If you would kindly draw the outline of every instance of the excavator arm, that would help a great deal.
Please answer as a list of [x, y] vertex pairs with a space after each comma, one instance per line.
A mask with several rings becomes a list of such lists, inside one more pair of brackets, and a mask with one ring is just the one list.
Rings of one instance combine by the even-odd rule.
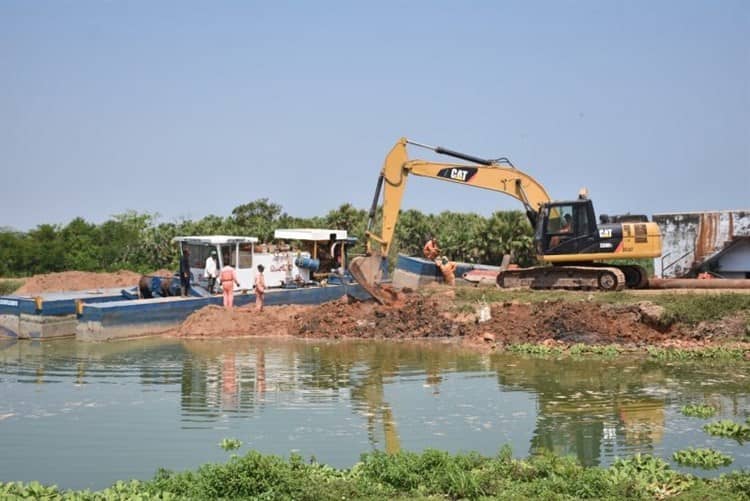
[[[410, 174], [482, 188], [507, 194], [521, 201], [532, 226], [536, 226], [537, 213], [542, 204], [550, 201], [550, 197], [543, 186], [532, 177], [515, 168], [508, 158], [485, 159], [443, 148], [431, 146], [401, 138], [393, 147], [386, 158], [377, 182], [366, 232], [368, 257], [355, 258], [350, 264], [350, 270], [359, 283], [380, 303], [387, 303], [391, 300], [378, 285], [393, 238], [407, 179]], [[437, 153], [464, 160], [471, 163], [444, 163], [408, 158], [407, 145], [429, 149]], [[381, 191], [383, 196], [381, 230], [379, 234], [373, 231]]]
[[[366, 235], [368, 253], [387, 256], [391, 245], [397, 222], [408, 175], [413, 175], [443, 180], [504, 193], [518, 199], [523, 204], [532, 226], [536, 226], [536, 216], [541, 205], [551, 200], [544, 187], [532, 177], [515, 168], [507, 158], [491, 159], [484, 159], [446, 149], [438, 146], [434, 147], [401, 138], [394, 146], [387, 156], [380, 174], [370, 212]], [[463, 163], [442, 163], [416, 159], [409, 160], [407, 152], [407, 144], [429, 149], [439, 154], [443, 154], [471, 162], [467, 164]], [[382, 224], [380, 235], [372, 231], [381, 191], [383, 195]]]

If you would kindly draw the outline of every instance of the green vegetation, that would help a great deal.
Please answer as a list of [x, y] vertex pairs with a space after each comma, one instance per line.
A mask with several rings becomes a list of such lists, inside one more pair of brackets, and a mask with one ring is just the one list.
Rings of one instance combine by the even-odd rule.
[[[274, 229], [294, 227], [328, 227], [346, 230], [360, 240], [352, 250], [352, 254], [364, 252], [364, 235], [369, 212], [344, 204], [322, 216], [306, 217], [293, 217], [284, 212], [281, 206], [264, 198], [237, 206], [227, 217], [210, 215], [196, 221], [159, 222], [157, 214], [131, 212], [116, 215], [100, 225], [90, 223], [79, 217], [64, 225], [43, 224], [25, 233], [8, 228], [0, 228], [0, 277], [21, 277], [36, 274], [70, 270], [89, 271], [110, 271], [124, 269], [145, 272], [167, 267], [174, 268], [177, 262], [176, 248], [170, 240], [177, 235], [214, 234], [254, 235], [261, 241], [272, 241]], [[445, 254], [454, 260], [468, 262], [499, 263], [505, 253], [513, 252], [520, 264], [529, 265], [535, 261], [532, 243], [532, 230], [522, 211], [497, 212], [488, 217], [470, 213], [443, 212], [435, 215], [408, 209], [401, 214], [394, 236], [390, 259], [393, 264], [397, 252], [419, 256], [428, 234], [436, 235]]]
[[595, 355], [610, 358], [620, 355], [623, 351], [622, 347], [615, 345], [587, 345], [579, 343], [572, 346], [568, 349], [568, 353], [573, 356], [584, 355]]
[[706, 448], [688, 448], [673, 453], [673, 459], [677, 462], [682, 465], [707, 469], [712, 469], [728, 465], [732, 463], [732, 458], [715, 450]]
[[743, 360], [745, 351], [738, 348], [728, 348], [720, 346], [718, 347], [712, 347], [696, 349], [656, 348], [651, 347], [647, 348], [648, 353], [650, 357], [661, 361], [665, 361], [680, 360], [678, 361], [711, 359], [720, 360]]
[[24, 282], [23, 280], [0, 279], [0, 295], [7, 295], [11, 294], [16, 290], [22, 286]]
[[[494, 288], [464, 287], [456, 287], [457, 308], [483, 299], [491, 303], [502, 302], [538, 303], [563, 301], [576, 302], [592, 302], [601, 304], [634, 305], [647, 301], [663, 308], [664, 312], [661, 319], [662, 325], [669, 325], [676, 322], [694, 325], [702, 321], [718, 320], [723, 317], [737, 313], [745, 314], [750, 332], [750, 294], [738, 293], [658, 294], [645, 297], [637, 291], [625, 291], [610, 293], [555, 291], [509, 290]], [[718, 356], [722, 354], [716, 353], [711, 356]], [[735, 354], [728, 355], [731, 359]]]
[[713, 406], [705, 404], [690, 404], [682, 407], [681, 411], [683, 415], [693, 417], [707, 418], [712, 416], [716, 413], [716, 409]]
[[37, 483], [0, 483], [0, 499], [57, 499], [61, 500], [150, 499], [186, 500], [191, 499], [296, 499], [300, 500], [385, 499], [651, 499], [679, 495], [681, 499], [747, 499], [750, 491], [750, 472], [736, 472], [713, 479], [704, 479], [671, 470], [665, 461], [648, 455], [617, 460], [610, 468], [584, 467], [572, 458], [543, 453], [524, 460], [514, 459], [509, 448], [505, 447], [493, 458], [471, 453], [454, 455], [435, 450], [427, 450], [420, 454], [405, 452], [391, 455], [381, 452], [366, 453], [352, 469], [337, 469], [292, 455], [289, 460], [252, 451], [243, 456], [234, 456], [225, 464], [206, 464], [194, 471], [177, 473], [161, 469], [151, 481], [120, 482], [102, 491], [64, 491]]
[[518, 353], [544, 357], [560, 355], [563, 354], [563, 350], [558, 347], [552, 347], [540, 344], [527, 343], [517, 344], [507, 346], [507, 351]]
[[219, 444], [220, 447], [226, 451], [239, 449], [242, 445], [242, 443], [239, 439], [231, 438], [224, 438]]
[[750, 427], [746, 424], [736, 423], [730, 420], [724, 420], [708, 424], [703, 427], [704, 430], [711, 435], [732, 438], [740, 442], [740, 443], [746, 440], [750, 440]]
[[507, 347], [507, 351], [515, 353], [531, 355], [538, 357], [552, 357], [564, 355], [577, 356], [597, 356], [609, 358], [616, 357], [624, 351], [621, 347], [614, 345], [594, 345], [576, 344], [566, 349], [560, 347], [529, 343], [513, 344]]
[[716, 320], [733, 313], [750, 311], [750, 294], [723, 293], [719, 294], [661, 294], [648, 298], [652, 302], [665, 308], [664, 320], [668, 323], [675, 322], [690, 324], [696, 324], [701, 321], [708, 320]]

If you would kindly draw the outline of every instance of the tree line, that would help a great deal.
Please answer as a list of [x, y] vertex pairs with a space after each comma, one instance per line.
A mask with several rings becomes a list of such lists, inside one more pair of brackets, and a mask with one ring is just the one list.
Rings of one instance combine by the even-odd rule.
[[[8, 228], [0, 229], [0, 277], [22, 277], [37, 274], [71, 270], [86, 271], [114, 271], [124, 269], [145, 273], [164, 268], [174, 269], [178, 261], [178, 250], [171, 240], [176, 236], [220, 234], [255, 236], [262, 242], [272, 242], [274, 230], [281, 228], [328, 228], [345, 230], [359, 240], [352, 253], [363, 253], [365, 249], [364, 235], [368, 219], [368, 211], [344, 204], [322, 216], [304, 218], [289, 216], [280, 205], [263, 198], [235, 207], [228, 217], [210, 215], [198, 220], [183, 220], [172, 222], [159, 222], [158, 214], [130, 212], [113, 216], [102, 224], [93, 224], [78, 216], [66, 225], [42, 224], [25, 233]], [[487, 218], [473, 213], [442, 212], [438, 214], [425, 214], [416, 210], [402, 211], [395, 231], [391, 259], [397, 254], [421, 255], [422, 246], [430, 234], [437, 236], [444, 254], [453, 260], [489, 264], [499, 264], [504, 254], [512, 252], [520, 265], [531, 265], [535, 260], [533, 249], [533, 232], [524, 214], [520, 211], [495, 212]]]

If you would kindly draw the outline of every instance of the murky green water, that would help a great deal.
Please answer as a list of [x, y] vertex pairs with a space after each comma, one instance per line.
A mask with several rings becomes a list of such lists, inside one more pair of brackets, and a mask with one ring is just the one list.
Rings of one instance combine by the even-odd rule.
[[[525, 457], [540, 447], [577, 456], [586, 465], [604, 465], [635, 452], [652, 453], [671, 461], [672, 452], [688, 446], [716, 448], [734, 457], [732, 466], [709, 474], [750, 466], [750, 445], [708, 435], [701, 430], [704, 424], [723, 417], [743, 422], [750, 414], [750, 364], [660, 363], [638, 359], [598, 360], [593, 358], [552, 360], [512, 355], [480, 355], [447, 345], [373, 342], [317, 343], [278, 340], [184, 341], [155, 338], [98, 344], [67, 341], [0, 343], [0, 480], [40, 481], [66, 488], [104, 488], [119, 479], [151, 479], [157, 468], [190, 469], [208, 461], [224, 461], [230, 456], [217, 445], [224, 437], [241, 439], [240, 455], [250, 448], [287, 457], [293, 451], [338, 467], [350, 467], [362, 453], [373, 449], [418, 451], [430, 447], [456, 452], [473, 450], [492, 456], [505, 444], [511, 445], [516, 457]], [[682, 416], [679, 408], [688, 403], [711, 403], [720, 409], [719, 416], [706, 420]], [[700, 470], [677, 468], [699, 474]]]

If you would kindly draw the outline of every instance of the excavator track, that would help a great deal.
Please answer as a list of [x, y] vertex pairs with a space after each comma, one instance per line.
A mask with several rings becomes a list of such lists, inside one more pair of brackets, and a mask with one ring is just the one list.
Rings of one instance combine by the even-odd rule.
[[497, 286], [502, 288], [527, 287], [535, 289], [597, 290], [606, 291], [620, 291], [626, 287], [626, 276], [620, 269], [610, 266], [547, 266], [543, 267], [517, 268], [501, 271], [497, 277]]

